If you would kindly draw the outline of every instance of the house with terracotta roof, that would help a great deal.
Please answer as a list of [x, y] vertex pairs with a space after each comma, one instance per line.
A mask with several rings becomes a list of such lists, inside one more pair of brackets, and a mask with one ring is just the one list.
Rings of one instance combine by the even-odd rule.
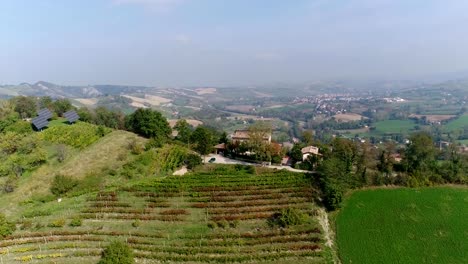
[[321, 156], [321, 154], [319, 152], [319, 148], [314, 146], [308, 146], [301, 149], [301, 150], [303, 157], [303, 161], [307, 160], [307, 158], [311, 155]]

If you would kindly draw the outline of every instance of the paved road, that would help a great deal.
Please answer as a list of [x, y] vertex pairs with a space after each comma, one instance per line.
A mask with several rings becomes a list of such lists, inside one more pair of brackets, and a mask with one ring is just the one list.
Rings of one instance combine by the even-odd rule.
[[[211, 158], [215, 158], [214, 164], [235, 164], [250, 165], [261, 166], [261, 165], [253, 163], [246, 162], [228, 158], [221, 155], [215, 154], [210, 154], [205, 157], [204, 162], [207, 163]], [[310, 173], [311, 171], [295, 169], [289, 166], [272, 165], [266, 166], [266, 167], [273, 169], [280, 169], [278, 170], [285, 169], [294, 172], [306, 173]]]

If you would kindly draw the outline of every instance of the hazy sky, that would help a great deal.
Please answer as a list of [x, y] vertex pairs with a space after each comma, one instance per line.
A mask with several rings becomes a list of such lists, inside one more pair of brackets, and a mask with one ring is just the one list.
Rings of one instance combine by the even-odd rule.
[[400, 79], [449, 72], [468, 71], [468, 1], [464, 0], [28, 0], [0, 0], [0, 83], [34, 82], [44, 80], [63, 84], [197, 85], [227, 85], [309, 81], [340, 78], [387, 78]]

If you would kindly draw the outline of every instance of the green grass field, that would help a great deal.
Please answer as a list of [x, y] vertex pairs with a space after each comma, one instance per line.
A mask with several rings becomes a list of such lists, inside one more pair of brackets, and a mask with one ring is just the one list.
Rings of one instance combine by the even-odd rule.
[[412, 130], [413, 130], [416, 125], [416, 123], [412, 120], [387, 120], [383, 121], [375, 122], [374, 126], [376, 127], [376, 133], [407, 133]]
[[468, 263], [468, 189], [462, 188], [439, 187], [437, 188], [411, 189], [382, 189], [358, 191], [352, 194], [344, 204], [336, 219], [337, 242], [342, 263], [450, 263]]
[[466, 115], [461, 116], [458, 118], [447, 123], [444, 127], [446, 130], [447, 131], [451, 131], [455, 130], [462, 129], [466, 126], [468, 126], [468, 114], [464, 114]]

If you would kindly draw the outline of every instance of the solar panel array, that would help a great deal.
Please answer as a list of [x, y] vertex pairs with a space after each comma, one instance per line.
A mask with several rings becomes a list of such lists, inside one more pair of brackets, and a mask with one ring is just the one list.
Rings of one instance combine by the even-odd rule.
[[79, 117], [75, 110], [71, 110], [66, 112], [62, 115], [68, 120], [69, 123], [73, 123], [79, 120]]
[[49, 109], [45, 108], [41, 109], [38, 112], [38, 116], [41, 116], [47, 118], [45, 119], [49, 119], [52, 118], [52, 114]]
[[46, 117], [44, 116], [39, 116], [33, 119], [32, 120], [33, 125], [35, 126], [37, 130], [39, 130], [43, 129], [43, 128], [48, 126], [49, 123]]

